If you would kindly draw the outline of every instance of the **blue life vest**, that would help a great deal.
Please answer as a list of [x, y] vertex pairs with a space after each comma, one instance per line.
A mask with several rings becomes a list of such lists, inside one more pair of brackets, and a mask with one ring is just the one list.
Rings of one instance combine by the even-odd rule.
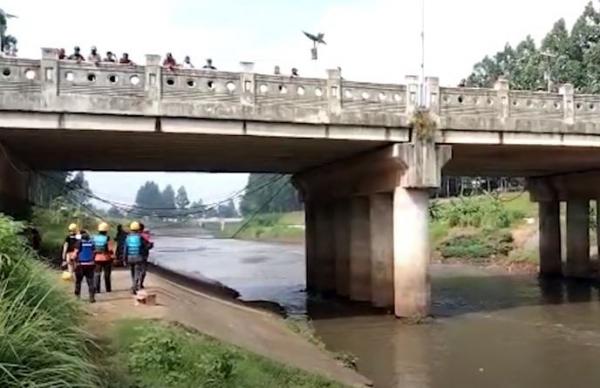
[[129, 234], [127, 237], [125, 242], [127, 250], [127, 256], [137, 256], [141, 255], [142, 249], [142, 239], [140, 235], [138, 234]]
[[81, 240], [78, 260], [82, 264], [90, 264], [94, 263], [94, 242], [91, 240]]
[[107, 252], [108, 250], [108, 235], [98, 234], [93, 237], [93, 241], [95, 249], [95, 252], [102, 253]]

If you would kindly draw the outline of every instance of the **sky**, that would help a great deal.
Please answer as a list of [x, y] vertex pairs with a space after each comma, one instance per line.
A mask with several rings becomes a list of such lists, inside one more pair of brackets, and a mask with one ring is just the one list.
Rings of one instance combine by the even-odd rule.
[[[302, 75], [325, 77], [325, 69], [340, 66], [345, 80], [402, 83], [406, 75], [420, 73], [421, 0], [155, 0], [106, 0], [100, 1], [78, 0], [2, 0], [2, 9], [19, 17], [10, 20], [8, 31], [19, 39], [19, 57], [40, 58], [42, 47], [64, 47], [69, 53], [76, 44], [86, 53], [93, 44], [101, 51], [128, 52], [134, 61], [143, 65], [145, 54], [163, 54], [171, 51], [180, 62], [185, 55], [190, 55], [195, 66], [201, 66], [209, 56], [219, 69], [235, 71], [240, 69], [239, 61], [254, 61], [256, 72], [271, 73], [274, 66], [279, 65], [284, 72], [296, 66]], [[425, 0], [425, 69], [427, 75], [440, 77], [441, 85], [455, 85], [469, 74], [472, 66], [487, 54], [493, 54], [507, 43], [516, 44], [529, 34], [539, 41], [551, 28], [555, 21], [562, 17], [571, 26], [589, 0]], [[206, 202], [215, 202], [244, 187], [248, 176], [243, 174], [110, 173], [87, 172], [92, 190], [106, 199], [132, 203], [138, 187], [148, 180], [154, 180], [162, 187], [170, 183], [176, 188], [184, 184], [192, 201], [201, 198]], [[301, 30], [325, 33], [326, 46], [319, 47], [319, 61], [310, 61], [310, 42], [302, 35]]]

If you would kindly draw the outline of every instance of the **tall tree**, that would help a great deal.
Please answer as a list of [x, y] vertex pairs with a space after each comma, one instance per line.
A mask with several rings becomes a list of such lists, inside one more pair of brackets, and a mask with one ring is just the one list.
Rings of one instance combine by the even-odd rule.
[[139, 188], [136, 197], [135, 203], [137, 208], [136, 213], [143, 215], [150, 215], [154, 212], [150, 209], [158, 209], [163, 207], [163, 197], [160, 191], [159, 187], [154, 181], [148, 181]]
[[186, 209], [190, 203], [186, 190], [184, 186], [181, 186], [177, 191], [176, 197], [175, 198], [175, 202], [178, 209]]
[[281, 177], [276, 174], [250, 174], [244, 195], [241, 202], [240, 207], [242, 214], [247, 215], [260, 211], [266, 213], [283, 212], [300, 210], [302, 207], [295, 189], [291, 183], [289, 176]]
[[0, 9], [0, 50], [4, 53], [6, 43], [14, 43], [16, 47], [16, 38], [11, 36], [9, 41], [7, 34], [8, 24], [8, 19], [17, 17], [16, 16], [5, 12], [3, 9]]

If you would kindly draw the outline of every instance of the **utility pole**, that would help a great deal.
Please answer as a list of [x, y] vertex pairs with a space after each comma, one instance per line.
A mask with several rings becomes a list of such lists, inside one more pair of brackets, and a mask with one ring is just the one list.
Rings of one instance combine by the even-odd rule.
[[419, 104], [421, 108], [426, 108], [427, 106], [425, 84], [425, 0], [421, 0], [421, 32], [420, 36], [421, 50], [421, 66], [420, 83]]

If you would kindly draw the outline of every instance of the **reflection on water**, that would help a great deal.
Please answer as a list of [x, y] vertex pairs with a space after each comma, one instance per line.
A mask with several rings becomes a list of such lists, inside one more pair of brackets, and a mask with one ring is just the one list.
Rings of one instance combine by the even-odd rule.
[[307, 311], [313, 316], [317, 333], [332, 350], [349, 352], [359, 357], [359, 371], [374, 380], [377, 387], [600, 387], [600, 304], [599, 290], [596, 284], [556, 280], [540, 281], [531, 275], [512, 275], [464, 266], [433, 266], [432, 273], [434, 322], [426, 325], [412, 326], [402, 324], [389, 315], [378, 314], [365, 305], [351, 305], [337, 301], [311, 301], [306, 305], [304, 292], [304, 269], [303, 250], [302, 246], [257, 243], [240, 241], [165, 237], [157, 239], [155, 259], [161, 266], [214, 279], [238, 290], [245, 300], [261, 299], [280, 303], [293, 314]]

